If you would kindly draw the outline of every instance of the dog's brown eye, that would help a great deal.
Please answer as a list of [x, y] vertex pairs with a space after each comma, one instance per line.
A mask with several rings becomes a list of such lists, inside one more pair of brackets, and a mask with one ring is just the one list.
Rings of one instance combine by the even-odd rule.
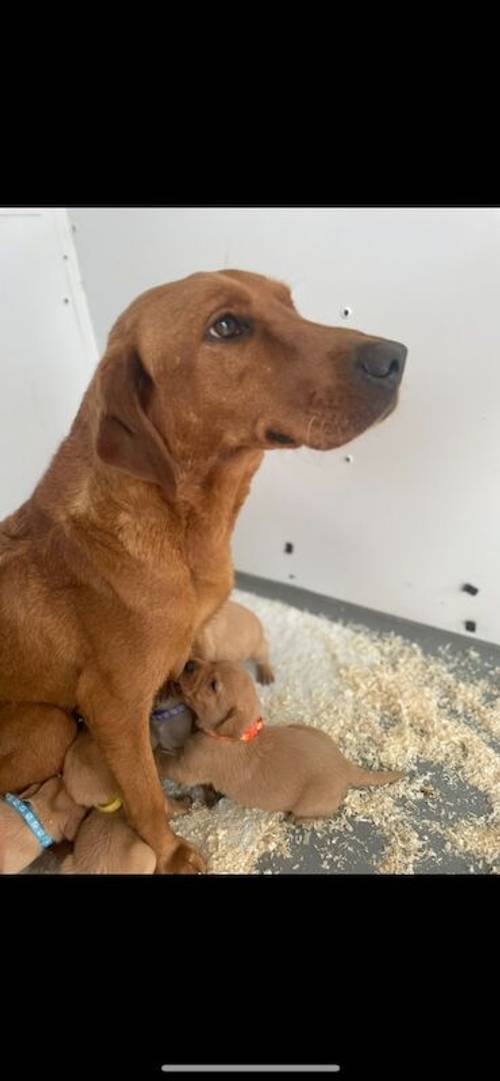
[[230, 339], [241, 336], [249, 330], [249, 324], [228, 313], [219, 318], [209, 329], [208, 336], [213, 339]]

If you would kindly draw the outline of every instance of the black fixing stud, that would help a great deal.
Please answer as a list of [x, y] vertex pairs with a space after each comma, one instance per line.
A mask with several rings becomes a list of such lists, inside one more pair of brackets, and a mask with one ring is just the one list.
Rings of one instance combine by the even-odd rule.
[[293, 553], [294, 547], [292, 543], [290, 542], [286, 542], [285, 544], [284, 551], [287, 555]]
[[476, 622], [471, 620], [467, 620], [466, 622], [465, 620], [465, 630], [471, 633], [475, 633], [476, 629]]
[[465, 583], [462, 587], [462, 591], [467, 593], [473, 596], [478, 595], [479, 589], [473, 585], [469, 583]]

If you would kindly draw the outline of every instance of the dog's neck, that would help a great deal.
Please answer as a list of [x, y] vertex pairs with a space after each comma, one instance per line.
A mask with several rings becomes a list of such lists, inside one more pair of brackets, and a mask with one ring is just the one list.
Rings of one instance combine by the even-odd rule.
[[[69, 436], [63, 443], [28, 503], [14, 516], [10, 527], [13, 534], [26, 531], [37, 544], [55, 545], [59, 562], [63, 569], [66, 563], [83, 580], [94, 584], [97, 570], [106, 584], [117, 590], [127, 603], [135, 604], [142, 595], [146, 605], [151, 604], [151, 590], [144, 593], [144, 572], [154, 585], [155, 601], [163, 589], [169, 592], [173, 566], [190, 575], [196, 598], [194, 634], [228, 596], [234, 581], [230, 542], [237, 516], [249, 492], [252, 477], [261, 463], [263, 452], [255, 449], [223, 450], [204, 463], [200, 458], [179, 463], [174, 500], [169, 501], [159, 485], [139, 479], [99, 460], [94, 449], [88, 404], [84, 401]], [[127, 576], [117, 575], [117, 566], [123, 567], [124, 559], [127, 563]]]
[[251, 480], [262, 461], [264, 451], [247, 447], [233, 448], [221, 446], [209, 449], [197, 448], [196, 453], [176, 455], [176, 482], [173, 498], [168, 500], [159, 485], [139, 479], [100, 461], [94, 450], [91, 418], [92, 398], [89, 388], [68, 436], [60, 446], [51, 464], [35, 490], [32, 501], [53, 519], [78, 518], [98, 522], [100, 531], [120, 536], [128, 520], [134, 523], [133, 530], [135, 535], [142, 524], [149, 530], [157, 523], [164, 533], [166, 525], [173, 533], [190, 531], [195, 521], [202, 521], [205, 529], [217, 523], [217, 532], [232, 530], [237, 514], [248, 493]]
[[184, 517], [184, 524], [188, 545], [188, 557], [191, 563], [196, 565], [213, 550], [215, 559], [219, 559], [225, 547], [229, 556], [229, 542], [239, 512], [249, 492], [251, 481], [262, 460], [262, 452], [250, 450], [241, 450], [219, 455], [205, 470], [191, 470], [185, 474], [179, 485], [179, 508]]

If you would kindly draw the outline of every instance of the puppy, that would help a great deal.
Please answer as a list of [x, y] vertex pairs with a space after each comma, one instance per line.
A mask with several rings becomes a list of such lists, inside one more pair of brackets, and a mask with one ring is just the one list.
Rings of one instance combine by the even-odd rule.
[[21, 711], [14, 703], [5, 703], [0, 705], [1, 720], [0, 729], [0, 793], [17, 793], [36, 783], [40, 785], [44, 782], [61, 773], [66, 752], [77, 734], [77, 723], [71, 715], [60, 709], [44, 704], [24, 703]]
[[[264, 685], [274, 682], [274, 673], [270, 664], [269, 649], [261, 622], [253, 612], [238, 603], [229, 601], [223, 604], [212, 618], [207, 622], [194, 643], [193, 654], [200, 659], [213, 661], [228, 660], [236, 663], [251, 660], [255, 663], [257, 680]], [[179, 751], [192, 733], [194, 716], [189, 707], [174, 690], [175, 685], [168, 681], [161, 690], [150, 719], [150, 726], [152, 745], [155, 752], [155, 759], [161, 776], [161, 752], [172, 754]], [[197, 796], [208, 806], [213, 806], [222, 796], [210, 785], [202, 785], [197, 788]]]
[[402, 774], [394, 771], [375, 772], [364, 769], [346, 760], [329, 736], [317, 729], [301, 725], [266, 728], [260, 715], [261, 710], [252, 679], [245, 670], [229, 662], [189, 662], [179, 680], [180, 689], [186, 701], [196, 713], [196, 731], [179, 754], [160, 763], [163, 775], [176, 782], [189, 785], [208, 784], [244, 806], [270, 811], [289, 812], [295, 821], [300, 822], [331, 815], [340, 807], [348, 788], [387, 784], [401, 778]]
[[[250, 610], [234, 602], [225, 602], [206, 624], [194, 643], [192, 652], [194, 656], [206, 661], [228, 660], [235, 663], [253, 660], [257, 667], [257, 680], [265, 685], [274, 681], [274, 674], [270, 664], [269, 651], [262, 625], [257, 617]], [[175, 753], [181, 748], [192, 733], [193, 713], [175, 690], [175, 684], [168, 680], [160, 690], [150, 720], [152, 749], [159, 748], [168, 753]]]
[[[181, 701], [179, 695], [167, 695], [167, 697], [160, 697], [151, 715], [150, 722], [151, 741], [154, 752], [154, 756], [160, 777], [162, 776], [162, 755], [174, 755], [183, 747], [193, 730], [194, 714], [186, 704]], [[222, 797], [222, 793], [218, 793], [209, 785], [200, 785], [195, 788], [191, 794], [192, 799], [198, 799], [208, 807], [212, 806]]]
[[61, 863], [61, 874], [154, 874], [157, 860], [153, 851], [128, 824], [120, 800], [116, 808], [107, 808], [112, 813], [104, 813], [104, 809], [94, 809], [86, 817], [77, 834], [72, 854], [68, 855]]
[[[157, 861], [155, 853], [128, 824], [123, 808], [121, 795], [94, 739], [88, 731], [83, 730], [67, 753], [64, 765], [63, 778], [67, 791], [75, 802], [86, 808], [92, 807], [76, 835], [73, 852], [64, 859], [61, 865], [61, 874], [154, 874]], [[190, 801], [165, 801], [165, 812], [169, 806], [170, 813], [183, 813], [190, 805]]]
[[171, 685], [167, 684], [164, 691], [160, 695], [150, 716], [150, 733], [153, 750], [160, 749], [166, 753], [174, 753], [181, 749], [192, 732], [194, 715], [188, 706], [184, 703], [179, 695], [169, 693]]
[[[48, 845], [73, 839], [86, 812], [85, 808], [77, 805], [68, 793], [60, 777], [52, 777], [41, 785], [37, 784], [30, 786], [17, 797], [28, 816], [28, 821], [32, 823], [32, 829], [18, 809], [4, 799], [0, 801], [0, 874], [18, 874], [32, 863]], [[46, 843], [42, 843], [41, 837]]]
[[270, 664], [269, 649], [261, 623], [255, 614], [243, 606], [234, 602], [225, 602], [205, 625], [196, 638], [192, 652], [195, 657], [205, 660], [214, 661], [226, 660], [236, 663], [252, 660], [256, 665], [258, 682], [268, 684], [274, 681], [274, 674]]

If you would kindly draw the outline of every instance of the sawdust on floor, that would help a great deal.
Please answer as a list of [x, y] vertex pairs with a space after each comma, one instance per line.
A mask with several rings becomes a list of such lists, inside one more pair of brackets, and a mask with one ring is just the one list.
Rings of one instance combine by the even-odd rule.
[[[233, 598], [253, 610], [263, 622], [269, 642], [277, 682], [259, 691], [267, 724], [305, 723], [315, 725], [333, 737], [347, 757], [370, 768], [404, 770], [405, 778], [393, 785], [377, 789], [350, 790], [341, 811], [330, 820], [313, 823], [304, 835], [329, 839], [321, 870], [332, 872], [349, 870], [337, 855], [335, 840], [337, 834], [349, 835], [357, 821], [372, 824], [384, 836], [382, 852], [372, 863], [375, 874], [413, 874], [419, 861], [431, 860], [439, 868], [443, 850], [474, 856], [484, 874], [500, 872], [500, 669], [490, 666], [486, 676], [477, 664], [477, 655], [472, 648], [460, 662], [444, 647], [437, 658], [427, 656], [419, 646], [394, 634], [375, 633], [351, 624], [346, 625], [237, 590]], [[224, 798], [211, 810], [196, 805], [189, 815], [175, 822], [175, 831], [198, 846], [208, 861], [209, 874], [258, 873], [262, 857], [289, 855], [294, 827], [280, 814], [246, 810]], [[482, 794], [489, 810], [484, 815], [463, 812], [452, 794], [465, 784]], [[448, 797], [445, 801], [432, 782], [432, 767], [440, 767], [446, 778]], [[438, 822], [433, 812], [440, 800], [442, 813]]]

